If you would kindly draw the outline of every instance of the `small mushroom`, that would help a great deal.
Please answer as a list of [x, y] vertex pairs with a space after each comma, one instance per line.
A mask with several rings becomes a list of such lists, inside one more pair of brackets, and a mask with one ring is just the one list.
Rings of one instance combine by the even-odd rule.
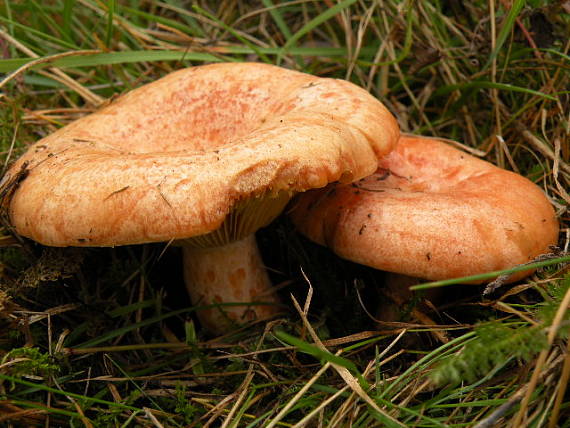
[[[17, 233], [48, 246], [107, 246], [176, 241], [183, 246], [185, 279], [193, 302], [200, 305], [244, 302], [242, 306], [233, 305], [199, 311], [198, 315], [204, 326], [214, 332], [223, 332], [232, 322], [269, 317], [276, 313], [276, 300], [255, 242], [254, 232], [267, 224], [280, 213], [292, 195], [336, 181], [347, 182], [362, 178], [377, 169], [377, 159], [391, 150], [397, 142], [399, 131], [395, 120], [382, 104], [364, 90], [346, 81], [318, 77], [273, 66], [253, 63], [225, 63], [183, 69], [128, 93], [93, 114], [83, 117], [34, 144], [11, 168], [1, 183], [5, 185], [25, 167], [27, 174], [3, 203]], [[270, 305], [246, 305], [253, 302], [264, 302]]]
[[[315, 242], [330, 248], [341, 257], [382, 270], [430, 280], [436, 280], [461, 277], [509, 268], [529, 261], [549, 250], [549, 246], [556, 244], [559, 228], [553, 208], [540, 188], [527, 179], [469, 155], [436, 139], [402, 136], [395, 150], [381, 160], [377, 172], [353, 184], [336, 184], [300, 195], [291, 211], [291, 216], [299, 231]], [[511, 282], [530, 273], [526, 271], [511, 277]]]

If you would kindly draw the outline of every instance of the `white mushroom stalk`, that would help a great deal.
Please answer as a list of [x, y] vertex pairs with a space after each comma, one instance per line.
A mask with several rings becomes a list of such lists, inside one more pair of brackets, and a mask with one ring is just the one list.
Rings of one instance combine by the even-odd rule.
[[211, 233], [179, 241], [183, 249], [184, 278], [192, 301], [197, 305], [208, 307], [197, 311], [200, 321], [210, 332], [221, 334], [235, 326], [258, 320], [268, 319], [279, 313], [281, 307], [268, 275], [254, 235], [256, 230], [269, 224], [284, 208], [290, 199], [289, 193], [283, 191], [274, 196], [269, 192], [260, 196], [247, 198], [240, 202], [226, 218], [221, 227]]
[[200, 321], [205, 328], [214, 333], [220, 334], [234, 326], [261, 319], [266, 319], [276, 315], [279, 311], [278, 299], [274, 291], [261, 257], [254, 235], [250, 235], [244, 238], [221, 247], [200, 248], [187, 245], [183, 246], [183, 255], [184, 277], [192, 301], [195, 305], [208, 307], [198, 311]]

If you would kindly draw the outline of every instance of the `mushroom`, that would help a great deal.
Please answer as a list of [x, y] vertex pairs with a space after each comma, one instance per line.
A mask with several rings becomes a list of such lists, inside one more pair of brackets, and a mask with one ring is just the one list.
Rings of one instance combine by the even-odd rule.
[[[254, 232], [267, 224], [280, 213], [292, 195], [336, 181], [349, 182], [371, 174], [377, 167], [377, 159], [391, 150], [397, 141], [399, 133], [396, 121], [381, 103], [364, 90], [346, 81], [318, 77], [269, 65], [250, 63], [224, 63], [187, 68], [129, 92], [98, 111], [74, 122], [35, 143], [11, 168], [2, 181], [3, 186], [18, 181], [4, 205], [16, 233], [48, 246], [109, 246], [176, 241], [183, 246], [184, 277], [192, 300], [196, 305], [211, 305], [198, 313], [202, 325], [213, 332], [222, 332], [232, 323], [276, 314], [276, 299], [255, 242]], [[240, 302], [246, 305], [215, 305]]]
[[[378, 171], [354, 184], [335, 184], [300, 195], [291, 211], [292, 220], [300, 232], [312, 240], [331, 249], [340, 257], [382, 270], [430, 280], [456, 278], [509, 268], [532, 260], [557, 242], [558, 225], [553, 208], [540, 188], [522, 176], [499, 168], [435, 139], [409, 136], [402, 136], [393, 152], [380, 160]], [[527, 271], [511, 276], [510, 281], [518, 280], [531, 272]]]

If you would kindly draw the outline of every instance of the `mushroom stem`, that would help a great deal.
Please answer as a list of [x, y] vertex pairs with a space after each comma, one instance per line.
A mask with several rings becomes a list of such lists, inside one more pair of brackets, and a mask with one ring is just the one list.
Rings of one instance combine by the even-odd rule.
[[[278, 313], [278, 298], [274, 292], [259, 251], [254, 234], [220, 247], [199, 248], [188, 245], [183, 245], [183, 256], [184, 276], [188, 291], [193, 304], [202, 306], [207, 305], [221, 305], [197, 311], [197, 315], [204, 328], [214, 333], [222, 333], [233, 325], [257, 319], [266, 319]], [[240, 305], [223, 305], [228, 303]]]

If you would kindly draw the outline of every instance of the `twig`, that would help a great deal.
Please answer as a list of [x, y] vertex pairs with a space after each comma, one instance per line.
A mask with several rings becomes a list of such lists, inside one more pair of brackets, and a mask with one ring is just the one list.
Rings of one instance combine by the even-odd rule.
[[322, 402], [314, 409], [293, 426], [293, 428], [302, 428], [315, 416], [325, 407], [332, 402], [341, 395], [348, 390], [349, 386], [345, 385], [344, 387], [340, 389], [334, 394], [324, 401]]
[[155, 427], [160, 428], [164, 428], [163, 426], [158, 420], [152, 413], [151, 409], [145, 407], [144, 409], [145, 413], [150, 420], [151, 420]]
[[248, 387], [253, 379], [255, 373], [253, 369], [253, 364], [250, 364], [247, 375], [242, 383], [238, 388], [235, 393], [230, 394], [234, 396], [241, 390], [238, 396], [220, 428], [227, 428], [232, 421], [234, 415], [238, 410], [248, 391]]
[[[331, 364], [330, 362], [325, 363], [313, 377], [303, 385], [303, 386], [295, 395], [281, 410], [271, 421], [265, 428], [274, 428], [276, 425], [299, 400], [314, 383], [330, 368]], [[303, 419], [306, 423], [310, 418], [309, 415]], [[341, 391], [345, 390], [349, 386], [345, 386]], [[312, 415], [316, 414], [314, 410], [311, 414]], [[340, 351], [335, 354], [340, 355]], [[295, 426], [303, 426], [298, 424]]]

